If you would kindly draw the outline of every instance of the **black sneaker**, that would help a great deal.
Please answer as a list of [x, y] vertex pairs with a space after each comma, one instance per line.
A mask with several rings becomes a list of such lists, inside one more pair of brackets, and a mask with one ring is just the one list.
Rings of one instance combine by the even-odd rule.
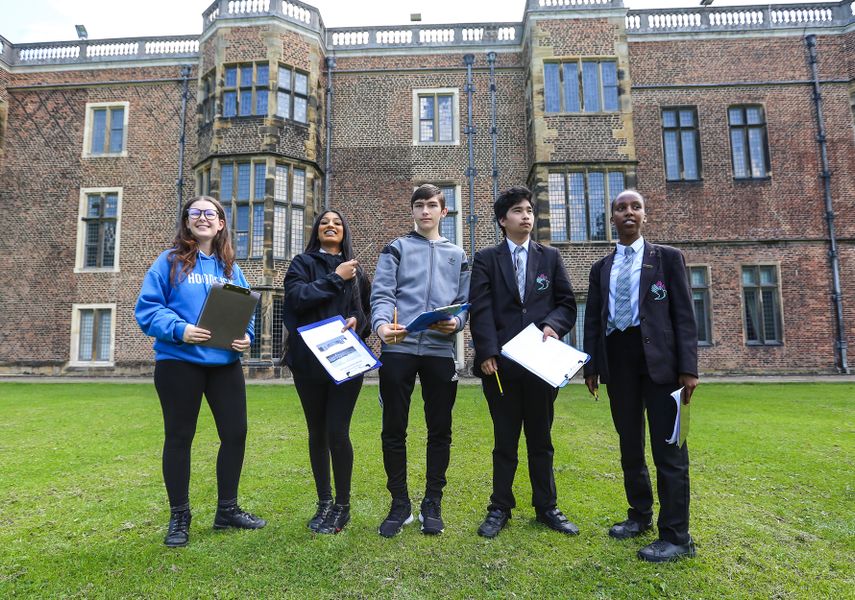
[[441, 516], [441, 500], [432, 498], [425, 497], [421, 503], [419, 519], [421, 523], [421, 530], [424, 534], [433, 535], [441, 534], [444, 530], [444, 523]]
[[308, 521], [307, 525], [310, 530], [316, 533], [333, 505], [333, 500], [321, 500], [317, 502], [317, 509], [315, 515]]
[[242, 510], [237, 504], [225, 507], [218, 506], [213, 526], [214, 529], [225, 529], [229, 528], [248, 529], [259, 529], [264, 527], [267, 523], [265, 520]]
[[350, 505], [333, 504], [331, 508], [327, 513], [322, 524], [318, 528], [317, 533], [322, 534], [337, 534], [346, 526], [350, 519]]
[[478, 535], [487, 538], [495, 538], [506, 525], [511, 516], [510, 511], [506, 511], [495, 507], [490, 507], [484, 520], [477, 530]]
[[409, 499], [393, 499], [389, 513], [385, 520], [379, 525], [379, 534], [384, 537], [390, 538], [395, 536], [401, 532], [403, 526], [413, 522], [412, 508]]
[[171, 511], [167, 534], [164, 540], [164, 544], [169, 547], [182, 547], [187, 545], [189, 541], [189, 529], [192, 517], [189, 509]]

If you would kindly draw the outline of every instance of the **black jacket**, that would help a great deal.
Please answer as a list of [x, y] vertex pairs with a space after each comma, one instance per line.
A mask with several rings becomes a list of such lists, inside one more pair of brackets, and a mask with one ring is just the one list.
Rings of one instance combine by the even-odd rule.
[[357, 321], [356, 333], [365, 340], [370, 333], [370, 282], [360, 268], [357, 278], [346, 281], [335, 273], [335, 268], [343, 262], [342, 256], [309, 251], [293, 258], [284, 279], [284, 325], [287, 331], [282, 363], [305, 378], [327, 379], [328, 375], [297, 333], [298, 327], [338, 315], [345, 318], [356, 317]]

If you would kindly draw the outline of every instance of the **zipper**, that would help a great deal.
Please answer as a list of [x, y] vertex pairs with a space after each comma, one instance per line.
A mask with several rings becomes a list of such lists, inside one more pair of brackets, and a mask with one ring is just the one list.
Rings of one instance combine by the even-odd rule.
[[[428, 241], [429, 245], [429, 260], [428, 283], [423, 311], [426, 312], [429, 310], [432, 287], [432, 283], [434, 264], [434, 256], [435, 246], [433, 241]], [[421, 355], [422, 345], [426, 331], [422, 331], [419, 335], [419, 355]]]

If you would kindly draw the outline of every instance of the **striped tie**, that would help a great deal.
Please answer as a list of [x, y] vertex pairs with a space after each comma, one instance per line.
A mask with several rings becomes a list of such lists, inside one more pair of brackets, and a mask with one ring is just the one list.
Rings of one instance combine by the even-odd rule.
[[524, 301], [525, 287], [526, 282], [525, 263], [523, 259], [524, 248], [521, 246], [517, 246], [514, 251], [513, 256], [518, 289], [521, 301]]
[[614, 318], [614, 325], [618, 330], [623, 331], [632, 324], [631, 289], [631, 276], [633, 257], [635, 252], [632, 247], [626, 247], [624, 254], [624, 261], [621, 266], [616, 279]]

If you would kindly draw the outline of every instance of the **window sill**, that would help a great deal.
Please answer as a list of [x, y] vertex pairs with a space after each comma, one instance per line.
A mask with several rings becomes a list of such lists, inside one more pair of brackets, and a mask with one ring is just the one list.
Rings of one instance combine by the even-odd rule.
[[570, 112], [550, 112], [544, 111], [544, 116], [548, 117], [559, 116], [569, 116], [573, 117], [592, 116], [615, 115], [620, 114], [621, 110], [616, 110], [612, 111], [594, 111], [590, 112], [586, 111]]
[[697, 185], [701, 185], [705, 182], [703, 178], [697, 179], [666, 179], [666, 185], [687, 185], [692, 186]]
[[70, 361], [67, 363], [67, 367], [72, 368], [113, 368], [115, 365], [114, 361]]
[[120, 269], [117, 267], [75, 267], [73, 270], [74, 273], [96, 273], [94, 274], [103, 273], [119, 273]]
[[750, 342], [746, 342], [746, 346], [755, 348], [774, 347], [780, 347], [785, 344], [782, 342], [752, 342], [748, 341]]
[[432, 142], [416, 141], [414, 140], [411, 144], [415, 147], [451, 147], [460, 146], [460, 140], [437, 142]]
[[714, 346], [715, 345], [711, 342], [707, 341], [698, 341], [697, 346], [701, 348], [705, 347], [710, 348]]
[[771, 175], [763, 177], [743, 177], [745, 178], [734, 177], [732, 181], [739, 183], [767, 182], [771, 180]]
[[81, 157], [85, 159], [110, 158], [120, 158], [129, 156], [127, 150], [117, 153], [103, 153], [99, 154], [85, 153]]

